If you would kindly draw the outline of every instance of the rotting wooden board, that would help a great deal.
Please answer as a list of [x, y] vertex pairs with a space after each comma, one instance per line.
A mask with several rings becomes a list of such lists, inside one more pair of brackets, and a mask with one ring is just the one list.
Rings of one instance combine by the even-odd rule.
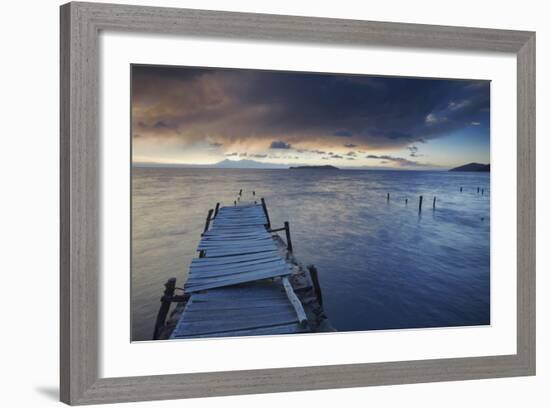
[[266, 273], [271, 271], [290, 270], [289, 266], [282, 262], [273, 261], [265, 264], [258, 264], [232, 268], [218, 267], [207, 269], [200, 269], [191, 271], [188, 279], [193, 281], [213, 278], [226, 277], [244, 273]]
[[277, 270], [244, 273], [232, 275], [224, 277], [195, 280], [190, 275], [184, 287], [185, 293], [191, 293], [203, 290], [235, 285], [252, 281], [266, 279], [288, 275], [292, 272], [287, 268], [275, 269]]
[[225, 271], [236, 270], [241, 270], [245, 268], [258, 268], [269, 267], [267, 266], [283, 263], [282, 258], [273, 257], [261, 259], [244, 262], [228, 264], [208, 265], [203, 265], [197, 266], [191, 265], [189, 270], [191, 274], [197, 273], [208, 272], [220, 269]]
[[192, 266], [220, 265], [237, 263], [255, 260], [271, 258], [279, 255], [278, 251], [267, 251], [265, 252], [242, 255], [237, 255], [220, 258], [196, 258], [192, 260], [191, 265]]
[[201, 240], [198, 246], [198, 249], [202, 249], [220, 247], [218, 248], [232, 247], [253, 246], [270, 244], [276, 247], [272, 239], [255, 238], [253, 239], [227, 240]]
[[225, 245], [216, 242], [212, 243], [205, 243], [198, 246], [197, 250], [218, 250], [222, 251], [226, 250], [232, 252], [245, 254], [248, 250], [260, 248], [264, 248], [273, 250], [277, 248], [273, 241], [246, 241], [248, 242], [234, 243], [228, 243]]
[[214, 249], [206, 251], [207, 256], [212, 258], [232, 256], [235, 255], [241, 255], [258, 253], [267, 252], [271, 252], [274, 250], [270, 245], [265, 247], [250, 249], [234, 249], [220, 250]]

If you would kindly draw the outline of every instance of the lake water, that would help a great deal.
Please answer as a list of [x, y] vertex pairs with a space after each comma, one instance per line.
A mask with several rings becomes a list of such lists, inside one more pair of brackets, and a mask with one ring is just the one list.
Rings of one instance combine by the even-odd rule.
[[[238, 190], [243, 189], [245, 199], [255, 189], [257, 197], [265, 197], [273, 228], [283, 226], [284, 221], [289, 221], [295, 254], [303, 264], [314, 264], [318, 269], [326, 313], [335, 329], [342, 331], [484, 325], [490, 324], [490, 175], [484, 173], [400, 171], [254, 170], [151, 168], [133, 168], [132, 238], [132, 340], [150, 340], [164, 282], [172, 276], [177, 278], [178, 286], [183, 286], [191, 259], [196, 256], [196, 250], [208, 210], [220, 202], [231, 206]], [[424, 196], [423, 212], [418, 214], [418, 195]], [[436, 209], [432, 209], [433, 196], [437, 196]], [[477, 193], [477, 187], [484, 189], [484, 194]], [[390, 201], [385, 200], [389, 191]]]

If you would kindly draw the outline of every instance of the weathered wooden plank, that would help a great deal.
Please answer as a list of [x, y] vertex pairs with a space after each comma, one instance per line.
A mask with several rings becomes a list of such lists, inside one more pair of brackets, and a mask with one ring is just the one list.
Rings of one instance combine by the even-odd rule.
[[207, 251], [207, 256], [212, 258], [219, 257], [225, 257], [235, 255], [242, 255], [273, 251], [273, 246], [265, 246], [267, 247], [251, 249], [243, 250], [230, 250], [232, 249], [224, 250], [217, 250], [213, 249]]
[[294, 292], [292, 287], [287, 277], [283, 277], [282, 280], [283, 285], [288, 298], [294, 309], [297, 317], [301, 325], [305, 325], [307, 322], [307, 317], [302, 305], [300, 301]]
[[191, 265], [189, 272], [192, 273], [211, 272], [221, 270], [240, 270], [254, 268], [258, 269], [262, 269], [273, 266], [278, 265], [283, 265], [286, 263], [279, 258], [274, 256], [269, 258], [255, 260], [244, 262], [227, 264], [207, 265], [203, 265], [197, 266]]
[[187, 313], [184, 319], [185, 324], [199, 324], [207, 326], [217, 325], [221, 326], [221, 322], [230, 324], [243, 323], [250, 327], [260, 326], [269, 322], [276, 323], [298, 321], [291, 305], [287, 304], [288, 305], [276, 308], [242, 309], [237, 313], [233, 310], [205, 310]]
[[253, 280], [259, 280], [287, 275], [291, 273], [289, 270], [282, 269], [279, 271], [274, 271], [267, 273], [262, 273], [260, 272], [241, 274], [238, 276], [226, 279], [194, 284], [192, 282], [188, 281], [184, 287], [184, 288], [187, 293], [191, 293], [204, 290], [209, 289], [227, 286], [234, 285], [242, 283], [249, 282]]
[[200, 266], [191, 265], [189, 272], [192, 274], [194, 273], [211, 272], [217, 270], [241, 270], [245, 268], [254, 267], [259, 268], [268, 267], [278, 262], [284, 262], [278, 257], [275, 256], [270, 258], [261, 259], [245, 262], [227, 264], [209, 265], [198, 265]]
[[269, 320], [264, 316], [253, 319], [239, 319], [238, 321], [228, 320], [222, 320], [214, 322], [211, 321], [186, 323], [184, 317], [183, 323], [179, 326], [178, 331], [185, 332], [190, 335], [197, 334], [204, 334], [232, 330], [244, 330], [259, 327], [264, 327], [268, 325], [279, 325], [297, 323], [296, 317], [294, 316], [280, 315], [282, 316], [271, 316]]
[[191, 266], [194, 267], [198, 266], [217, 265], [221, 265], [238, 263], [255, 260], [265, 259], [274, 257], [279, 255], [278, 249], [275, 251], [269, 251], [251, 254], [241, 255], [236, 255], [224, 257], [214, 258], [196, 258], [191, 261]]
[[304, 330], [296, 323], [292, 324], [270, 326], [266, 327], [261, 327], [245, 330], [238, 330], [218, 332], [200, 335], [189, 336], [184, 334], [182, 335], [175, 335], [171, 338], [177, 339], [178, 338], [201, 338], [224, 337], [239, 337], [252, 336], [265, 335], [288, 334], [300, 333]]
[[230, 234], [221, 232], [217, 232], [210, 234], [205, 234], [202, 236], [202, 240], [208, 240], [212, 241], [217, 240], [224, 240], [233, 239], [237, 240], [246, 239], [252, 239], [256, 238], [263, 239], [272, 239], [272, 234], [265, 232], [244, 233], [238, 234], [234, 233]]
[[286, 295], [281, 281], [273, 283], [269, 282], [253, 282], [231, 287], [210, 290], [206, 292], [194, 294], [191, 300], [215, 300], [222, 299], [225, 297], [232, 298], [236, 300], [247, 301], [252, 301], [256, 298], [271, 296], [286, 300]]
[[283, 269], [291, 269], [282, 261], [280, 262], [272, 262], [260, 267], [257, 264], [239, 268], [215, 268], [208, 270], [203, 270], [193, 271], [189, 276], [188, 281], [195, 282], [198, 280], [202, 280], [221, 277], [229, 277], [244, 273], [251, 273], [255, 272], [262, 273]]
[[[234, 312], [245, 311], [249, 309], [267, 309], [290, 306], [287, 298], [283, 300], [276, 298], [268, 298], [266, 299], [259, 299], [252, 303], [248, 302], [239, 302], [228, 301], [224, 303], [205, 301], [199, 301], [187, 304], [186, 313], [197, 313], [196, 307], [201, 313], [204, 311], [208, 311], [216, 314], [219, 311], [229, 310]], [[188, 308], [192, 307], [192, 309]]]
[[199, 242], [198, 249], [215, 248], [219, 247], [220, 248], [230, 247], [232, 248], [236, 247], [265, 245], [269, 244], [276, 248], [275, 243], [272, 239], [243, 239], [241, 240], [213, 240], [215, 241], [204, 240]]
[[[201, 274], [190, 275], [184, 287], [191, 287], [211, 283], [224, 282], [230, 280], [239, 280], [239, 283], [247, 282], [255, 280], [264, 279], [268, 277], [272, 277], [281, 276], [289, 274], [290, 268], [286, 266], [275, 266], [271, 268], [263, 270], [252, 269], [241, 272], [232, 272], [224, 273], [220, 271], [220, 274], [214, 275], [201, 276]], [[226, 284], [221, 286], [227, 286]]]
[[274, 250], [277, 248], [274, 243], [271, 242], [267, 243], [255, 243], [241, 244], [227, 245], [207, 244], [201, 245], [196, 248], [200, 251], [204, 250], [207, 257], [209, 252], [210, 251], [229, 251], [240, 254], [244, 254], [251, 250], [260, 249], [269, 249]]

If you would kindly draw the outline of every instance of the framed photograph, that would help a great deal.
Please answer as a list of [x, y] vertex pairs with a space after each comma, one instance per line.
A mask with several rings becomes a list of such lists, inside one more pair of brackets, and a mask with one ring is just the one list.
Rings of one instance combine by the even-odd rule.
[[531, 32], [71, 2], [61, 7], [61, 401], [73, 405], [535, 375], [535, 34]]

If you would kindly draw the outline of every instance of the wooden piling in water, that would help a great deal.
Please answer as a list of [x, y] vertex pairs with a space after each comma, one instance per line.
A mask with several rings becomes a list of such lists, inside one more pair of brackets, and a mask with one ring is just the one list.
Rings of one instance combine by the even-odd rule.
[[484, 189], [481, 189], [481, 194], [484, 195]]
[[242, 196], [242, 189], [240, 189], [239, 194], [239, 196]]
[[165, 288], [163, 296], [161, 298], [161, 306], [159, 310], [155, 324], [153, 336], [153, 340], [159, 339], [160, 332], [165, 323], [167, 315], [168, 314], [176, 286], [176, 278], [172, 277], [164, 284]]
[[405, 204], [408, 205], [408, 198], [405, 199]]
[[463, 192], [463, 188], [462, 185], [460, 188], [460, 192]]
[[310, 265], [307, 267], [310, 273], [310, 275], [315, 291], [316, 292], [318, 301], [321, 306], [323, 305], [322, 294], [320, 285], [318, 277], [318, 272], [315, 266], [314, 265]]
[[436, 196], [434, 196], [433, 201], [433, 208], [435, 211], [436, 205]]
[[287, 248], [289, 252], [293, 252], [292, 242], [291, 240], [289, 222], [287, 221], [285, 221], [284, 225], [286, 237], [287, 244]]
[[214, 218], [216, 218], [217, 215], [219, 210], [220, 203], [218, 203], [220, 202], [216, 203], [214, 214]]
[[263, 210], [266, 217], [267, 223], [267, 225], [266, 223], [268, 229], [271, 228], [271, 225], [269, 216], [265, 202], [265, 200], [262, 196], [261, 201]]
[[481, 192], [480, 191], [480, 189], [478, 186], [477, 188], [477, 193]]
[[205, 228], [204, 229], [203, 234], [207, 232], [211, 221], [213, 212], [215, 210], [211, 209], [210, 209], [207, 216], [205, 224]]
[[422, 208], [423, 197], [422, 194], [419, 198], [419, 212], [421, 212]]
[[390, 199], [390, 193], [387, 193], [387, 200], [389, 203]]

